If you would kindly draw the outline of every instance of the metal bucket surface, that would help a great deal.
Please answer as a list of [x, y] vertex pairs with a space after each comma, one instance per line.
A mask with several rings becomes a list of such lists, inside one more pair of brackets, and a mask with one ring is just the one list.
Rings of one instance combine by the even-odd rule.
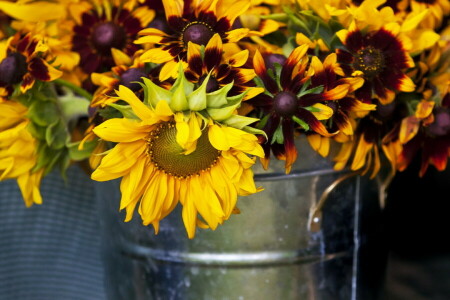
[[339, 184], [331, 191], [322, 208], [321, 226], [315, 231], [311, 231], [311, 212], [317, 205], [324, 191], [334, 182], [349, 172], [333, 172], [332, 162], [319, 156], [305, 144], [301, 148], [298, 161], [290, 174], [284, 174], [284, 162], [272, 160], [270, 170], [264, 171], [259, 165], [254, 169], [257, 186], [263, 186], [265, 190], [254, 195], [239, 198], [237, 204], [242, 213], [233, 216], [215, 231], [198, 229], [194, 240], [188, 240], [181, 218], [181, 209], [177, 209], [161, 222], [159, 235], [154, 235], [153, 228], [142, 226], [138, 215], [129, 223], [123, 222], [124, 214], [118, 211], [120, 197], [118, 181], [99, 183], [97, 187], [97, 197], [103, 210], [104, 248], [103, 255], [106, 265], [107, 291], [111, 300], [139, 300], [143, 299], [180, 300], [222, 299], [251, 300], [293, 299], [322, 300], [356, 299], [356, 258], [354, 254], [358, 245], [358, 207], [364, 183], [360, 177], [350, 177]]

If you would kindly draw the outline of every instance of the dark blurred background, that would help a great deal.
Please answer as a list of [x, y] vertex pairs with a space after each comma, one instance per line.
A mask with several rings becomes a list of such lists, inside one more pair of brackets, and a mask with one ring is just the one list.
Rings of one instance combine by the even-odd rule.
[[365, 300], [445, 300], [450, 299], [450, 233], [450, 167], [441, 173], [431, 165], [423, 177], [419, 177], [420, 160], [416, 159], [407, 170], [397, 173], [388, 189], [385, 210], [380, 210], [377, 199], [364, 199], [361, 214], [361, 240], [362, 246], [360, 250], [358, 299]]

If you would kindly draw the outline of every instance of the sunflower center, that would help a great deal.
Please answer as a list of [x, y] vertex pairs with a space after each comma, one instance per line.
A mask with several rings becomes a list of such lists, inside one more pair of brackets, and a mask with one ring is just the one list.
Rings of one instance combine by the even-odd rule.
[[214, 34], [214, 33], [210, 27], [205, 24], [201, 23], [194, 23], [187, 26], [183, 33], [183, 40], [186, 45], [190, 41], [197, 44], [202, 45], [206, 45], [210, 39], [211, 39]]
[[141, 89], [141, 85], [137, 82], [142, 82], [142, 78], [140, 77], [145, 77], [147, 76], [142, 69], [138, 68], [130, 68], [121, 75], [120, 85], [123, 85], [135, 92]]
[[109, 55], [111, 54], [111, 48], [123, 49], [126, 43], [126, 34], [124, 29], [118, 25], [112, 22], [107, 22], [95, 26], [92, 32], [91, 41], [93, 45], [98, 52], [102, 54]]
[[274, 108], [275, 112], [279, 114], [280, 116], [289, 117], [293, 115], [294, 115], [297, 110], [297, 97], [293, 94], [289, 92], [280, 92], [275, 96], [273, 100], [274, 104]]
[[183, 149], [176, 141], [176, 135], [177, 131], [174, 122], [166, 122], [160, 124], [158, 128], [150, 133], [148, 144], [148, 154], [153, 164], [160, 170], [170, 175], [181, 178], [186, 178], [200, 173], [209, 169], [216, 164], [221, 152], [213, 147], [209, 141], [208, 134], [208, 130], [204, 130], [197, 142], [196, 150], [187, 155], [183, 154]]
[[362, 71], [367, 78], [372, 78], [376, 76], [384, 69], [385, 65], [385, 61], [384, 57], [382, 53], [379, 49], [374, 49], [376, 48], [370, 46], [360, 50], [356, 53], [355, 58], [353, 65], [356, 70]]
[[[218, 90], [220, 86], [218, 81], [214, 76], [210, 76], [210, 77], [206, 85], [206, 92], [209, 93]], [[204, 76], [201, 76], [198, 82], [199, 85], [203, 84], [204, 81], [207, 76], [206, 75], [202, 75]]]
[[25, 56], [19, 53], [12, 53], [7, 56], [0, 64], [0, 83], [10, 85], [18, 83], [22, 80], [23, 76], [27, 73], [27, 65]]

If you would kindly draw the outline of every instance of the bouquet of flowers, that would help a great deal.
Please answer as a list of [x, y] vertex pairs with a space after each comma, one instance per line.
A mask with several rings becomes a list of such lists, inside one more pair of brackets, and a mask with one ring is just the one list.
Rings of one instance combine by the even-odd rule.
[[[431, 163], [438, 170], [445, 170], [450, 152], [450, 28], [449, 24], [450, 4], [447, 0], [322, 0], [73, 0], [0, 2], [0, 180], [16, 178], [26, 206], [43, 202], [39, 189], [42, 178], [57, 168], [65, 177], [65, 171], [73, 163], [81, 163], [94, 181], [106, 181], [120, 178], [121, 203], [119, 209], [126, 210], [126, 222], [138, 212], [144, 225], [152, 225], [158, 233], [159, 222], [178, 205], [182, 205], [182, 217], [189, 238], [193, 238], [197, 227], [214, 229], [238, 211], [237, 197], [259, 192], [264, 188], [255, 186], [252, 169], [258, 161], [267, 170], [271, 159], [285, 160], [285, 172], [289, 173], [294, 162], [302, 159], [302, 149], [297, 149], [295, 141], [300, 134], [306, 136], [310, 146], [322, 156], [334, 161], [336, 170], [347, 168], [374, 178], [385, 167], [393, 174], [406, 169], [414, 157], [420, 155], [422, 163], [419, 176], [423, 176]], [[330, 157], [330, 143], [339, 144], [339, 154]]]

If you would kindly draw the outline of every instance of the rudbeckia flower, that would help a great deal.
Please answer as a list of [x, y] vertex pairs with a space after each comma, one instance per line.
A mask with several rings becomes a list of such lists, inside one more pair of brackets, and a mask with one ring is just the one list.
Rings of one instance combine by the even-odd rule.
[[75, 21], [73, 28], [72, 50], [80, 54], [80, 66], [83, 71], [88, 74], [95, 72], [105, 72], [115, 65], [111, 51], [114, 48], [124, 52], [131, 57], [140, 47], [133, 43], [137, 35], [137, 33], [148, 25], [155, 15], [154, 11], [144, 6], [138, 7], [136, 2], [130, 2], [126, 5], [119, 2], [109, 1], [97, 2], [99, 1], [85, 1], [78, 3], [73, 3], [69, 8], [71, 14]]
[[159, 87], [149, 80], [144, 78], [146, 97], [143, 103], [128, 87], [120, 86], [117, 92], [120, 99], [128, 103], [128, 107], [116, 105], [114, 107], [124, 112], [127, 117], [110, 119], [94, 128], [94, 133], [104, 140], [118, 143], [103, 158], [100, 165], [92, 175], [93, 180], [104, 181], [122, 177], [120, 188], [122, 195], [120, 209], [126, 209], [126, 221], [130, 220], [137, 205], [144, 225], [152, 224], [158, 233], [159, 221], [169, 214], [180, 202], [183, 207], [182, 216], [189, 238], [194, 238], [196, 226], [214, 228], [228, 219], [236, 207], [237, 196], [255, 193], [260, 189], [255, 187], [251, 168], [256, 160], [248, 155], [264, 156], [263, 151], [252, 129], [247, 126], [257, 120], [237, 115], [235, 111], [244, 95], [227, 97], [228, 86], [211, 93], [206, 92], [208, 77], [199, 88], [194, 89], [194, 85], [186, 80], [180, 67], [178, 79], [170, 90]]
[[211, 92], [215, 91], [227, 85], [232, 84], [228, 95], [233, 96], [247, 92], [244, 100], [254, 97], [258, 93], [264, 91], [260, 88], [256, 88], [252, 80], [256, 75], [253, 69], [243, 67], [247, 62], [249, 54], [248, 50], [241, 51], [227, 58], [225, 57], [220, 36], [216, 33], [207, 44], [202, 56], [202, 54], [198, 46], [190, 42], [188, 48], [187, 61], [188, 65], [185, 71], [185, 75], [188, 80], [200, 86], [207, 76], [209, 79], [206, 91]]
[[264, 166], [268, 166], [271, 150], [277, 158], [286, 161], [285, 165], [286, 173], [290, 173], [291, 165], [297, 160], [297, 151], [294, 141], [294, 133], [299, 127], [305, 131], [310, 130], [324, 136], [333, 136], [321, 121], [332, 117], [333, 109], [323, 103], [341, 99], [349, 92], [350, 84], [344, 82], [329, 90], [324, 90], [324, 86], [310, 87], [311, 77], [314, 72], [313, 68], [308, 68], [308, 58], [306, 54], [309, 45], [302, 45], [295, 49], [280, 68], [268, 69], [262, 55], [257, 51], [254, 56], [253, 62], [255, 71], [266, 89], [265, 93], [258, 95], [246, 102], [254, 106], [256, 114], [261, 114], [261, 123], [257, 126], [262, 128], [267, 133], [267, 139], [262, 138], [262, 145], [265, 151], [265, 157], [262, 161]]
[[394, 24], [388, 28], [384, 28], [374, 31], [364, 32], [358, 29], [353, 23], [349, 30], [342, 30], [337, 33], [342, 42], [344, 47], [343, 49], [337, 49], [338, 61], [347, 76], [360, 76], [364, 78], [364, 85], [355, 92], [357, 99], [369, 103], [372, 98], [377, 98], [383, 105], [388, 104], [393, 101], [397, 92], [401, 91], [406, 92], [410, 92], [414, 90], [415, 86], [411, 79], [404, 72], [415, 65], [401, 39], [397, 35], [398, 26]]
[[381, 150], [386, 156], [390, 161], [395, 172], [396, 162], [396, 157], [401, 150], [400, 142], [396, 139], [390, 137], [388, 142], [386, 138], [399, 124], [399, 120], [405, 117], [405, 107], [403, 102], [397, 101], [392, 102], [386, 105], [382, 105], [374, 99], [377, 109], [358, 121], [354, 134], [353, 139], [343, 144], [337, 156], [333, 159], [336, 163], [334, 167], [337, 170], [342, 170], [350, 160], [350, 169], [354, 171], [361, 171], [362, 176], [371, 171], [370, 177], [373, 178], [377, 175], [381, 167]]
[[[159, 66], [149, 69], [144, 63], [140, 61], [139, 56], [140, 51], [136, 52], [134, 57], [130, 57], [120, 50], [114, 49], [112, 51], [115, 64], [109, 72], [99, 73], [95, 72], [91, 74], [91, 80], [98, 87], [94, 93], [90, 106], [93, 107], [104, 107], [111, 103], [118, 101], [115, 91], [121, 84], [129, 88], [135, 93], [142, 92], [142, 86], [138, 83], [142, 81], [142, 77], [150, 78], [152, 81], [157, 82], [160, 68]], [[159, 81], [158, 85], [162, 85]]]
[[[421, 167], [418, 175], [422, 177], [426, 172], [430, 164], [435, 166], [438, 171], [446, 170], [448, 158], [450, 155], [450, 95], [448, 92], [442, 100], [442, 104], [434, 109], [434, 105], [418, 105], [415, 115], [407, 119], [403, 123], [402, 131], [400, 133], [400, 140], [404, 142], [402, 151], [398, 159], [398, 168], [401, 172], [406, 169], [416, 155], [421, 155]], [[411, 134], [412, 131], [416, 134]]]
[[32, 87], [36, 80], [45, 81], [51, 81], [60, 77], [63, 73], [47, 63], [45, 54], [48, 50], [48, 46], [36, 39], [30, 34], [22, 35], [18, 33], [8, 39], [5, 45], [3, 42], [0, 46], [0, 97], [6, 99], [13, 92], [16, 85], [20, 84], [20, 90], [23, 94]]
[[33, 204], [42, 204], [42, 199], [39, 190], [40, 183], [43, 175], [43, 169], [37, 170], [33, 170], [37, 162], [37, 143], [35, 139], [28, 130], [29, 121], [25, 116], [27, 112], [27, 108], [19, 103], [12, 101], [0, 102], [0, 180], [11, 179], [16, 179], [27, 207]]
[[[325, 58], [323, 62], [316, 57], [312, 57], [311, 66], [314, 71], [314, 76], [311, 77], [311, 88], [323, 87], [324, 92], [330, 91], [339, 87], [348, 87], [346, 95], [334, 101], [327, 101], [326, 105], [330, 107], [333, 111], [332, 117], [324, 121], [331, 132], [337, 132], [337, 134], [332, 138], [340, 142], [348, 141], [353, 134], [354, 118], [363, 116], [376, 109], [376, 105], [364, 103], [356, 99], [352, 93], [363, 85], [364, 81], [361, 77], [344, 77], [344, 73], [337, 62], [337, 58], [335, 53], [331, 53]], [[307, 135], [310, 145], [320, 154], [324, 157], [328, 155], [330, 138], [321, 136], [320, 134], [313, 133]]]
[[205, 46], [215, 33], [218, 33], [224, 44], [237, 42], [249, 33], [249, 29], [245, 28], [231, 29], [236, 18], [248, 9], [250, 2], [245, 0], [222, 0], [214, 1], [210, 0], [200, 1], [176, 0], [163, 0], [164, 7], [170, 32], [164, 32], [156, 28], [148, 28], [141, 31], [142, 37], [135, 42], [141, 44], [153, 44], [157, 47], [147, 50], [141, 57], [142, 61], [161, 64], [165, 64], [161, 71], [160, 80], [163, 81], [170, 77], [176, 77], [177, 67], [177, 62], [180, 61], [186, 62], [187, 56], [187, 47], [189, 42]]

